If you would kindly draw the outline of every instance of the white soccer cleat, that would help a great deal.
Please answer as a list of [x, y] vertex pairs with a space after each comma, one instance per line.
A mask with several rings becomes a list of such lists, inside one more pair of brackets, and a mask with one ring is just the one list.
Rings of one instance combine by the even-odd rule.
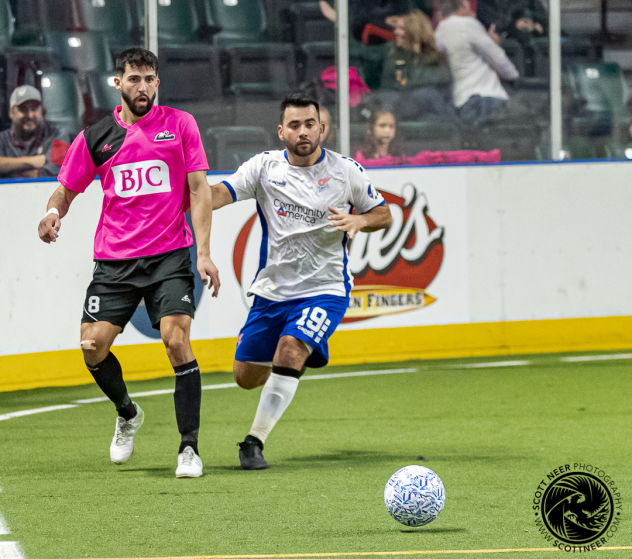
[[187, 446], [178, 456], [177, 461], [178, 465], [176, 471], [176, 478], [196, 478], [202, 475], [203, 466], [201, 458], [196, 454], [191, 446]]
[[117, 464], [121, 464], [127, 461], [133, 453], [133, 438], [144, 422], [144, 412], [137, 403], [133, 402], [137, 411], [137, 415], [128, 421], [121, 417], [117, 417], [115, 432], [110, 448], [110, 455], [111, 461]]

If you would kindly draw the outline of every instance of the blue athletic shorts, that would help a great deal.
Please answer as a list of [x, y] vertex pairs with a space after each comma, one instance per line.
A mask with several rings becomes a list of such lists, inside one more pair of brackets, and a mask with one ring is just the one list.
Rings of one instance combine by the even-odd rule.
[[329, 359], [328, 339], [340, 323], [349, 305], [349, 298], [330, 295], [322, 295], [313, 297], [294, 299], [276, 303], [256, 295], [245, 325], [241, 330], [238, 339], [235, 360], [261, 363], [272, 362], [279, 340], [283, 335], [290, 335], [303, 341], [314, 350], [306, 362], [307, 366], [313, 368], [325, 367]]

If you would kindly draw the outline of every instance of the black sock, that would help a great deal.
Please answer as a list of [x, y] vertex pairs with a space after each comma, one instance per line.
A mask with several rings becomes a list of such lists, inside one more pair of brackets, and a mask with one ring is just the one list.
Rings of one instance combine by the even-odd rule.
[[197, 442], [200, 423], [201, 391], [201, 379], [200, 372], [196, 359], [188, 363], [173, 368], [176, 376], [175, 383], [174, 402], [179, 433], [181, 434], [181, 442], [179, 453], [181, 453], [186, 446], [191, 446], [197, 455], [198, 453]]
[[86, 364], [87, 368], [91, 373], [99, 387], [104, 393], [114, 404], [119, 415], [126, 420], [132, 419], [137, 413], [135, 406], [130, 400], [122, 374], [122, 369], [119, 362], [113, 353], [110, 352], [104, 360], [94, 366]]
[[178, 453], [178, 454], [182, 453], [187, 446], [190, 446], [199, 457], [198, 446], [197, 441], [193, 442], [189, 441], [182, 441], [179, 448]]
[[285, 367], [277, 366], [273, 365], [272, 372], [279, 375], [291, 377], [298, 379], [302, 376], [305, 371], [306, 367], [303, 367], [300, 371], [296, 369]]

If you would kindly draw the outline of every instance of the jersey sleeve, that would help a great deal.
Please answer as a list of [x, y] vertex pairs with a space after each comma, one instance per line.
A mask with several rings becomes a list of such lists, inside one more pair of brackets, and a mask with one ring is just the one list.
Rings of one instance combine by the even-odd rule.
[[350, 173], [350, 183], [352, 202], [357, 214], [364, 214], [376, 207], [385, 204], [385, 200], [376, 188], [372, 185], [365, 169], [355, 161], [351, 160], [352, 165], [352, 169]]
[[186, 169], [186, 173], [203, 170], [207, 171], [209, 168], [206, 155], [197, 123], [192, 115], [186, 113], [182, 121], [181, 135], [183, 146]]
[[256, 198], [256, 188], [260, 184], [260, 180], [262, 165], [262, 155], [258, 154], [241, 165], [237, 171], [226, 180], [222, 181], [228, 188], [233, 198], [233, 202]]
[[83, 130], [75, 139], [66, 153], [58, 176], [58, 180], [62, 185], [68, 189], [78, 193], [83, 193], [96, 177], [97, 173], [97, 169], [88, 148], [85, 139]]

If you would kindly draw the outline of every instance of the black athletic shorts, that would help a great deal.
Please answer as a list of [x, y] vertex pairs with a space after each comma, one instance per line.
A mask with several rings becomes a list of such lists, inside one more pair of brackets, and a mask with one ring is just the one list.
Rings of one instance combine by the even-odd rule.
[[195, 310], [194, 287], [194, 276], [188, 247], [150, 257], [124, 260], [104, 260], [96, 261], [92, 281], [88, 288], [84, 305], [82, 323], [105, 321], [124, 328], [130, 320], [143, 298], [153, 328], [159, 330], [161, 317], [176, 315], [187, 315], [193, 318]]

